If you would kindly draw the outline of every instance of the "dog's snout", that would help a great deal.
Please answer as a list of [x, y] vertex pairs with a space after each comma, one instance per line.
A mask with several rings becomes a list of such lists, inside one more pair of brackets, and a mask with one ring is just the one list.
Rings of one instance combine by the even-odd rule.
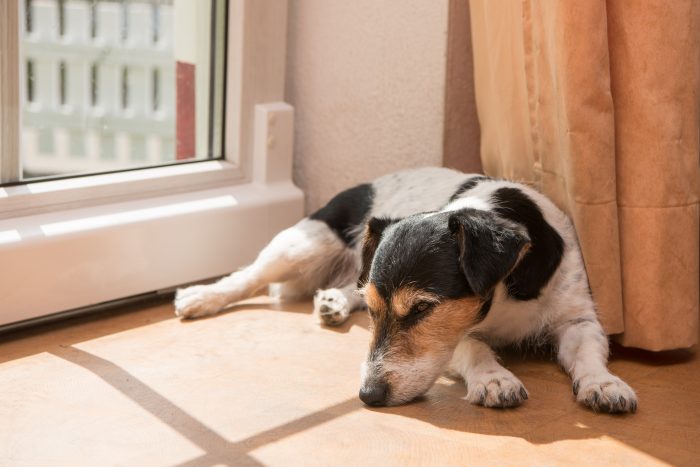
[[384, 383], [378, 383], [366, 388], [364, 387], [360, 388], [359, 396], [362, 401], [366, 404], [370, 406], [382, 406], [386, 404], [388, 393], [388, 384]]

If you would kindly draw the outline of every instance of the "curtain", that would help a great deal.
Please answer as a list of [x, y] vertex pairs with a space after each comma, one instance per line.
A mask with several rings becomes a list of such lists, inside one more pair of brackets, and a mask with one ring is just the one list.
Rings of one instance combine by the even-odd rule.
[[605, 330], [623, 345], [655, 350], [688, 348], [697, 342], [699, 310], [699, 221], [698, 198], [700, 179], [698, 92], [700, 65], [700, 2], [692, 0], [603, 1], [599, 0], [517, 1], [471, 0], [471, 23], [477, 111], [481, 128], [481, 157], [485, 174], [527, 182], [544, 192], [572, 217], [578, 234], [593, 295]]

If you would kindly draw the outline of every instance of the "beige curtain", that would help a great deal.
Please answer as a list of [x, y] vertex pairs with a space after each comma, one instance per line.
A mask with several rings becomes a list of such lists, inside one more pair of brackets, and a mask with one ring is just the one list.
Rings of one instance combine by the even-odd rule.
[[698, 91], [700, 64], [700, 0], [649, 0], [639, 1], [569, 0], [547, 1], [525, 0], [470, 0], [477, 110], [481, 128], [481, 158], [486, 174], [529, 182], [544, 192], [573, 217], [578, 233], [593, 294], [606, 330], [625, 345], [655, 350], [689, 347], [697, 342], [699, 309], [699, 237], [698, 194], [700, 183]]

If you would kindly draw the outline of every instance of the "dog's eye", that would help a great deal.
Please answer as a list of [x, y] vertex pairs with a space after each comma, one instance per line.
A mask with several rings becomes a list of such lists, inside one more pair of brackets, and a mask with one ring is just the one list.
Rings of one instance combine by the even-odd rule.
[[412, 307], [412, 312], [415, 313], [423, 313], [431, 309], [431, 308], [435, 305], [429, 302], [423, 301], [416, 304]]

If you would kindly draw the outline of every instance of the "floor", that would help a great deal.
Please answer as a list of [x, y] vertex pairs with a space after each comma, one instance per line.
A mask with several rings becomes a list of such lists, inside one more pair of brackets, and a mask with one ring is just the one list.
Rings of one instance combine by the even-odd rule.
[[531, 398], [519, 409], [497, 410], [471, 406], [461, 399], [466, 393], [461, 383], [441, 378], [422, 401], [395, 408], [369, 409], [357, 399], [359, 366], [368, 344], [367, 317], [358, 312], [340, 329], [320, 328], [310, 316], [310, 302], [280, 305], [262, 297], [218, 317], [188, 322], [176, 320], [168, 303], [122, 310], [0, 337], [0, 465], [54, 466], [105, 465], [183, 466], [246, 465], [571, 465], [700, 465], [700, 360], [689, 351], [657, 355], [615, 348], [611, 368], [637, 390], [641, 402], [638, 413], [622, 417], [593, 413], [575, 404], [568, 379], [544, 356], [505, 355], [505, 364], [525, 382]]

